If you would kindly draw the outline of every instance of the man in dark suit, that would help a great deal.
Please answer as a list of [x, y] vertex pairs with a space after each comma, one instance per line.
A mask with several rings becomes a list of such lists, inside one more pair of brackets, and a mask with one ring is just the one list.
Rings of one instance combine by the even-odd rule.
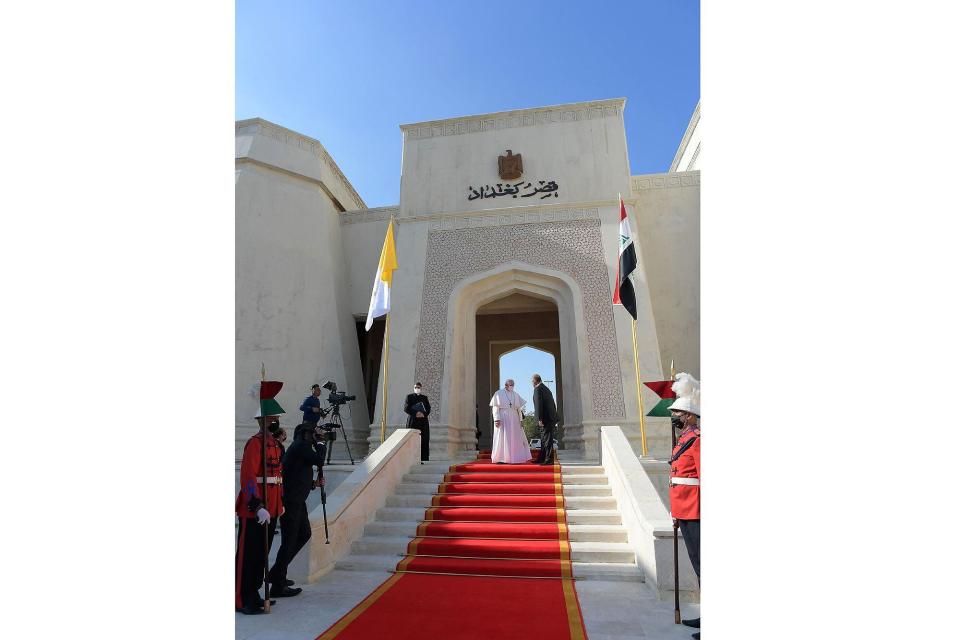
[[533, 396], [534, 411], [537, 418], [538, 424], [542, 431], [540, 453], [536, 464], [553, 464], [547, 461], [551, 459], [555, 437], [555, 429], [559, 420], [553, 395], [549, 388], [543, 384], [540, 374], [534, 374], [531, 379], [534, 387]]
[[[302, 592], [301, 588], [293, 588], [287, 578], [287, 569], [292, 560], [308, 542], [312, 534], [306, 502], [310, 491], [316, 487], [324, 484], [323, 471], [325, 448], [324, 432], [315, 423], [305, 422], [296, 428], [293, 442], [284, 454], [282, 461], [283, 465], [282, 478], [284, 512], [280, 515], [281, 543], [275, 562], [269, 574], [271, 597], [292, 597]], [[313, 467], [318, 469], [317, 481], [313, 477]]]
[[429, 423], [428, 418], [430, 411], [430, 406], [428, 398], [421, 393], [422, 389], [421, 383], [417, 382], [414, 387], [414, 392], [406, 396], [404, 411], [408, 415], [407, 424], [407, 428], [411, 428], [419, 430], [421, 434], [421, 461], [429, 461]]

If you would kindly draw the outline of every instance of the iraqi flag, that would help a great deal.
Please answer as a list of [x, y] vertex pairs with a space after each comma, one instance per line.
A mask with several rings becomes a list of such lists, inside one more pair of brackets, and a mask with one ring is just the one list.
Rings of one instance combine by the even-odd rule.
[[391, 218], [388, 227], [374, 281], [365, 327], [369, 332], [375, 318], [386, 315], [390, 309], [390, 301], [393, 271], [398, 268], [393, 230], [393, 219]]
[[619, 247], [617, 277], [616, 277], [613, 301], [614, 305], [622, 305], [636, 321], [637, 315], [635, 295], [633, 285], [629, 277], [636, 267], [636, 254], [628, 217], [622, 197], [620, 197]]

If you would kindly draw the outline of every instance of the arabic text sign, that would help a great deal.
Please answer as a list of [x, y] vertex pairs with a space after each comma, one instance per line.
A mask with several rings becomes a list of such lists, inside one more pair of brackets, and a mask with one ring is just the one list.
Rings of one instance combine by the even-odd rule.
[[540, 199], [551, 197], [558, 197], [558, 184], [554, 181], [546, 181], [540, 180], [535, 187], [532, 182], [521, 181], [512, 184], [506, 183], [498, 183], [494, 186], [488, 185], [476, 189], [472, 186], [468, 186], [468, 200], [472, 201], [477, 199], [492, 198], [507, 196], [525, 198], [540, 195]]

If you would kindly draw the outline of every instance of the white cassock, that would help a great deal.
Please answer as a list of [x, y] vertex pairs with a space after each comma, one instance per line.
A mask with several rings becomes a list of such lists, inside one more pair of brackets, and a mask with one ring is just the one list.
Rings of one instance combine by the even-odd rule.
[[490, 400], [494, 420], [500, 420], [501, 424], [499, 428], [495, 426], [493, 435], [491, 461], [515, 464], [527, 462], [531, 460], [530, 446], [522, 427], [519, 410], [523, 408], [526, 403], [516, 392], [499, 389]]

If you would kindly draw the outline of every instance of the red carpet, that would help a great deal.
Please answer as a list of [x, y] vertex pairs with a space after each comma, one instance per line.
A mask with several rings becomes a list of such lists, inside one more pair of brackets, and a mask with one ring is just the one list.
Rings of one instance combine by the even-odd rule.
[[[407, 555], [398, 563], [395, 574], [317, 639], [322, 640], [353, 640], [386, 637], [393, 639], [449, 639], [528, 638], [532, 634], [544, 638], [586, 639], [572, 574], [560, 465], [501, 465], [489, 463], [489, 452], [483, 452], [476, 462], [450, 466], [407, 548]], [[535, 629], [529, 623], [536, 618]]]

